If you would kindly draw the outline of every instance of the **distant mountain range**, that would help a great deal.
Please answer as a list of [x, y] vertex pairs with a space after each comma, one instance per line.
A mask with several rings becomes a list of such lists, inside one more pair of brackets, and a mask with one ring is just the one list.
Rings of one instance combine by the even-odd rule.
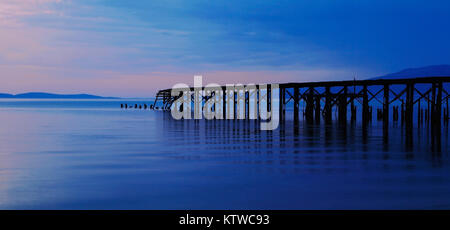
[[6, 98], [25, 99], [117, 99], [114, 97], [105, 97], [87, 94], [58, 94], [39, 92], [28, 92], [30, 93], [15, 94], [17, 95], [10, 94], [0, 93], [0, 98]]
[[429, 66], [417, 68], [411, 68], [407, 69], [394, 73], [388, 74], [383, 76], [372, 78], [373, 79], [387, 79], [408, 78], [428, 77], [435, 76], [433, 77], [443, 76], [450, 76], [450, 65], [432, 65], [434, 66]]

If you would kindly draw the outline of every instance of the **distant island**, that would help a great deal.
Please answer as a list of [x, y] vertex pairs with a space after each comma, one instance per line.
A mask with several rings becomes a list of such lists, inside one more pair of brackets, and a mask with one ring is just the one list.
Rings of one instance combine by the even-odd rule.
[[405, 69], [401, 71], [394, 73], [388, 74], [383, 76], [372, 78], [373, 79], [395, 79], [408, 78], [429, 77], [450, 76], [450, 65], [431, 65], [433, 66], [428, 66], [416, 68], [413, 68]]
[[104, 97], [95, 95], [85, 94], [58, 94], [39, 92], [28, 92], [30, 93], [15, 94], [17, 95], [10, 94], [0, 93], [0, 98], [25, 99], [119, 99], [116, 97]]

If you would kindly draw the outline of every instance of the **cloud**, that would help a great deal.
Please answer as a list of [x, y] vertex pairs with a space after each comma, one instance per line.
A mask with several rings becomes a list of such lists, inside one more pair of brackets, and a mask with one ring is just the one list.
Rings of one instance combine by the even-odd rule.
[[36, 57], [41, 55], [47, 53], [49, 47], [45, 44], [47, 40], [47, 36], [51, 37], [53, 32], [46, 28], [29, 26], [26, 20], [30, 17], [34, 16], [56, 14], [56, 12], [52, 9], [52, 5], [62, 2], [60, 0], [2, 0], [0, 3], [0, 60], [2, 64], [10, 64], [28, 62], [32, 57]]
[[129, 10], [99, 5], [85, 5], [76, 2], [57, 0], [31, 0], [27, 1], [5, 0], [0, 3], [0, 70], [2, 74], [0, 81], [0, 92], [18, 93], [28, 91], [46, 91], [64, 93], [77, 93], [81, 92], [117, 96], [152, 96], [158, 89], [168, 88], [177, 83], [184, 82], [190, 84], [194, 74], [205, 75], [205, 83], [212, 82], [221, 84], [230, 83], [251, 83], [293, 81], [329, 79], [351, 75], [352, 70], [335, 68], [304, 67], [319, 51], [310, 48], [311, 53], [304, 55], [287, 36], [274, 31], [269, 33], [256, 27], [252, 30], [236, 31], [214, 22], [204, 22], [192, 16], [172, 14], [171, 10], [180, 11], [178, 8], [169, 9], [163, 4], [163, 13], [147, 7], [154, 16], [150, 18], [141, 18], [132, 14], [133, 10]]
[[[81, 1], [59, 0], [0, 0], [0, 91], [16, 93], [26, 91], [81, 92], [121, 96], [152, 96], [157, 89], [170, 88], [173, 84], [182, 82], [190, 83], [194, 74], [204, 75], [207, 81], [219, 83], [247, 83], [350, 79], [356, 74], [362, 79], [401, 69], [410, 65], [418, 66], [449, 59], [448, 44], [450, 33], [442, 28], [448, 28], [448, 3], [436, 8], [433, 0], [424, 7], [415, 1], [410, 4], [369, 3], [365, 1], [341, 1], [337, 3], [330, 1], [296, 2], [281, 0], [276, 2], [263, 0], [258, 2], [226, 1]], [[424, 17], [415, 17], [420, 12]]]
[[22, 19], [25, 17], [39, 15], [58, 14], [52, 7], [54, 4], [61, 3], [62, 0], [2, 0], [0, 3], [0, 26], [16, 26], [22, 23]]

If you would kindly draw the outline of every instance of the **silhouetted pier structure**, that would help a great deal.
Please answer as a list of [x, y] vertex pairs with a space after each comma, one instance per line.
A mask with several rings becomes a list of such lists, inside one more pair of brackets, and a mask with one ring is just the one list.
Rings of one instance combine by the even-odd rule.
[[[350, 106], [350, 120], [355, 121], [359, 112], [363, 126], [372, 121], [372, 115], [373, 107], [377, 108], [377, 119], [383, 122], [384, 127], [388, 127], [390, 116], [392, 116], [392, 121], [396, 122], [400, 119], [401, 123], [409, 127], [413, 127], [414, 117], [414, 108], [418, 109], [416, 119], [419, 125], [424, 122], [430, 123], [437, 127], [441, 126], [441, 121], [448, 122], [449, 116], [449, 94], [443, 85], [450, 82], [450, 77], [420, 77], [422, 78], [362, 80], [286, 83], [279, 84], [279, 118], [282, 125], [286, 117], [286, 108], [289, 103], [293, 103], [293, 120], [296, 126], [300, 121], [300, 104], [304, 104], [302, 113], [304, 120], [310, 123], [316, 122], [320, 123], [321, 118], [326, 123], [331, 123], [333, 119], [333, 112], [337, 114], [337, 121], [342, 124], [346, 124], [348, 120], [348, 110]], [[234, 103], [235, 119], [240, 109], [235, 106], [241, 99], [244, 103], [244, 117], [239, 118], [250, 119], [249, 111], [251, 98], [255, 98], [259, 112], [260, 100], [259, 94], [264, 93], [268, 96], [265, 104], [270, 108], [271, 102], [271, 84], [267, 84], [267, 90], [262, 90], [256, 84], [256, 90], [250, 91], [243, 87], [236, 88], [232, 94], [231, 102]], [[171, 88], [158, 91], [154, 102], [147, 107], [151, 109], [164, 110], [170, 110], [172, 104], [181, 96], [171, 96]], [[227, 107], [226, 103], [231, 101], [226, 86], [221, 86], [224, 101], [222, 111], [225, 116]], [[213, 96], [202, 96], [203, 103]], [[120, 107], [124, 108], [134, 107], [126, 104]], [[157, 106], [157, 102], [161, 102], [161, 106]], [[191, 91], [196, 90], [192, 86]], [[135, 104], [134, 109], [139, 107]], [[201, 90], [206, 90], [203, 86]]]

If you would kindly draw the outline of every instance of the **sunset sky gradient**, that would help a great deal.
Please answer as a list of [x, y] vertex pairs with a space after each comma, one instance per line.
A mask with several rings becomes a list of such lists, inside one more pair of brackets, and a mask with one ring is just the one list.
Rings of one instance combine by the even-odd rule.
[[204, 82], [233, 83], [288, 82], [369, 78], [411, 67], [450, 63], [450, 1], [426, 0], [369, 1], [363, 0], [269, 1], [265, 0], [247, 1], [228, 0], [224, 1], [198, 0], [181, 1], [175, 0], [156, 1], [58, 0], [0, 0], [0, 93], [19, 93], [33, 91], [41, 91], [57, 93], [87, 93], [108, 96], [133, 97], [151, 97], [159, 88], [168, 88], [179, 82], [192, 84], [193, 75], [204, 75]]

